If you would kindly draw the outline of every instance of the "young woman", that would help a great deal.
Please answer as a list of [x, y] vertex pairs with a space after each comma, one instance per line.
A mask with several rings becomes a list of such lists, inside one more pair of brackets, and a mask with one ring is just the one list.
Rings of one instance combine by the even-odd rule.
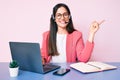
[[99, 23], [95, 21], [90, 25], [90, 28], [88, 40], [86, 41], [85, 46], [83, 40], [82, 33], [74, 28], [73, 24], [72, 19], [71, 13], [67, 5], [62, 3], [60, 3], [56, 5], [55, 6], [53, 9], [53, 13], [50, 19], [50, 31], [44, 32], [43, 35], [43, 40], [41, 52], [42, 52], [43, 62], [47, 63], [52, 62], [60, 63], [67, 62], [78, 62], [76, 61], [87, 62], [90, 58], [91, 54], [93, 50], [94, 44], [94, 37], [97, 30], [98, 32], [99, 26], [99, 25], [103, 22]]

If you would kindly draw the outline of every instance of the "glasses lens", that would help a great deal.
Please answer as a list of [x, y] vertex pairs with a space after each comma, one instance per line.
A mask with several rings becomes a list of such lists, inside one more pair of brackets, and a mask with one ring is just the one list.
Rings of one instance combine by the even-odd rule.
[[67, 13], [62, 14], [58, 13], [60, 14], [56, 14], [56, 18], [59, 19], [63, 16], [65, 18], [69, 18], [69, 14]]

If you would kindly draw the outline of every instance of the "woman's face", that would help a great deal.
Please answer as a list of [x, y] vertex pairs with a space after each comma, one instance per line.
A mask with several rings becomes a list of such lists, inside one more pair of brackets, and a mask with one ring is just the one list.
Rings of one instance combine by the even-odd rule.
[[63, 28], [67, 29], [66, 28], [67, 24], [68, 26], [70, 16], [66, 9], [64, 7], [60, 7], [60, 9], [59, 7], [55, 15], [55, 22], [57, 23], [58, 27]]

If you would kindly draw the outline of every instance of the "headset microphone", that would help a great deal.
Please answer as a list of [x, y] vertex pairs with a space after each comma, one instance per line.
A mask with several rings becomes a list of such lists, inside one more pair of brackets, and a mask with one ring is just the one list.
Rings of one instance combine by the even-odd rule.
[[70, 22], [65, 22], [66, 24]]

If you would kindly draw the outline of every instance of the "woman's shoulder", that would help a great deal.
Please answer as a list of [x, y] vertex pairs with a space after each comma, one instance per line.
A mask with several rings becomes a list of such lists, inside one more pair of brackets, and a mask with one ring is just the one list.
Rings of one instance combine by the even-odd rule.
[[75, 31], [74, 32], [73, 30], [72, 35], [78, 36], [81, 36], [82, 34], [83, 33], [77, 30]]
[[49, 31], [45, 31], [44, 33], [43, 31], [43, 35], [48, 35], [49, 33]]
[[82, 38], [82, 32], [78, 31], [77, 29], [76, 31], [74, 31], [70, 34], [68, 36], [69, 39], [67, 40], [74, 40], [72, 41], [76, 42], [80, 39]]
[[49, 35], [49, 31], [44, 31], [46, 32], [42, 32], [44, 33], [42, 34], [45, 40], [46, 39], [47, 39]]

